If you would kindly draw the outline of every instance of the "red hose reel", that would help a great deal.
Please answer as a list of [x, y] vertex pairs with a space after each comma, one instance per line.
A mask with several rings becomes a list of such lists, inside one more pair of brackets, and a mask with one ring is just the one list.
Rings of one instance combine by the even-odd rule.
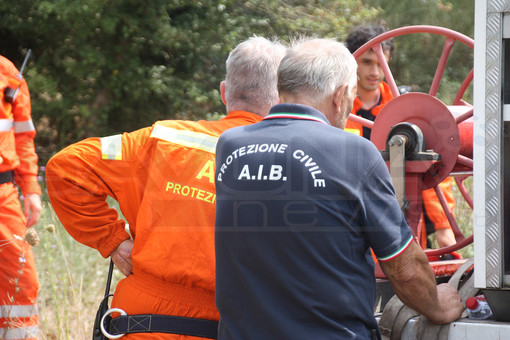
[[[472, 200], [461, 181], [472, 174], [473, 164], [473, 107], [461, 99], [473, 78], [473, 70], [468, 74], [462, 84], [452, 105], [446, 105], [436, 97], [445, 68], [454, 43], [458, 41], [469, 47], [474, 48], [474, 40], [450, 29], [431, 26], [410, 26], [389, 31], [374, 38], [353, 53], [356, 59], [370, 49], [374, 51], [384, 72], [386, 80], [395, 98], [385, 105], [373, 122], [351, 114], [349, 119], [372, 129], [371, 140], [385, 157], [389, 158], [388, 145], [394, 134], [402, 134], [408, 147], [405, 152], [405, 196], [407, 203], [404, 208], [407, 220], [420, 245], [423, 225], [422, 210], [422, 191], [430, 188], [434, 188], [455, 235], [457, 243], [449, 247], [425, 251], [430, 259], [452, 252], [464, 247], [472, 242], [473, 236], [465, 238], [454, 218], [438, 185], [449, 176], [455, 177], [458, 187], [468, 203], [472, 208]], [[400, 95], [397, 86], [382, 50], [381, 42], [394, 37], [412, 33], [431, 33], [445, 36], [445, 42], [429, 93], [412, 92]], [[419, 144], [421, 149], [412, 149]]]

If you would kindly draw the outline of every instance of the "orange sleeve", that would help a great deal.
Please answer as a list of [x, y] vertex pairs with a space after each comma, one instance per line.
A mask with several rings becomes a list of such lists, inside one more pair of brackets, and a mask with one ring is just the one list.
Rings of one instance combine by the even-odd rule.
[[11, 80], [16, 80], [13, 85], [19, 84], [19, 90], [12, 106], [12, 113], [14, 129], [14, 134], [16, 154], [20, 164], [14, 168], [15, 182], [20, 188], [23, 194], [32, 193], [41, 194], [41, 189], [37, 179], [38, 169], [38, 158], [35, 149], [34, 140], [36, 132], [31, 116], [31, 106], [29, 90], [25, 79], [16, 77], [18, 70], [5, 57], [3, 60], [3, 70], [9, 69]]
[[120, 219], [116, 210], [110, 207], [106, 201], [108, 195], [119, 202], [120, 208], [130, 227], [133, 237], [135, 233], [136, 217], [140, 204], [147, 174], [148, 166], [141, 159], [149, 158], [144, 156], [149, 143], [146, 139], [150, 133], [150, 127], [135, 132], [111, 137], [117, 141], [121, 141], [121, 148], [118, 157], [109, 157], [105, 148], [105, 139], [95, 138], [90, 138], [67, 147], [51, 158], [46, 169], [48, 194], [53, 208], [64, 227], [78, 241], [99, 251], [103, 257], [107, 257], [123, 241], [130, 237], [125, 228], [125, 221]]
[[[430, 219], [433, 223], [436, 230], [441, 229], [449, 228], [451, 227], [444, 212], [437, 196], [433, 188], [429, 188], [431, 189], [424, 190], [422, 194], [425, 211]], [[442, 191], [444, 195], [447, 202], [449, 208], [453, 213], [456, 203], [452, 193], [453, 181], [453, 177], [447, 177], [444, 181], [439, 184], [439, 187]]]

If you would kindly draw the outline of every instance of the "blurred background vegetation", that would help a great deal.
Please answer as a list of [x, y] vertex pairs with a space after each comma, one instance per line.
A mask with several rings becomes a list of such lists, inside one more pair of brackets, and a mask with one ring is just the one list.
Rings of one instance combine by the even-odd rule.
[[[370, 23], [385, 23], [389, 29], [415, 24], [443, 26], [473, 37], [474, 1], [458, 0], [259, 0], [251, 1], [229, 0], [95, 0], [79, 1], [57, 0], [0, 1], [0, 53], [20, 66], [29, 47], [33, 51], [24, 74], [31, 92], [34, 122], [38, 133], [36, 143], [41, 165], [45, 164], [51, 155], [70, 143], [91, 136], [103, 136], [145, 127], [160, 119], [212, 119], [224, 113], [218, 89], [225, 72], [224, 63], [229, 51], [238, 43], [254, 34], [268, 37], [276, 36], [286, 41], [299, 34], [333, 37], [343, 41], [353, 26]], [[413, 37], [396, 40], [396, 53], [390, 65], [398, 85], [410, 85], [414, 91], [427, 92], [439, 57], [430, 57], [442, 50], [444, 40], [437, 37]], [[472, 54], [453, 50], [439, 94], [449, 98], [472, 67]]]

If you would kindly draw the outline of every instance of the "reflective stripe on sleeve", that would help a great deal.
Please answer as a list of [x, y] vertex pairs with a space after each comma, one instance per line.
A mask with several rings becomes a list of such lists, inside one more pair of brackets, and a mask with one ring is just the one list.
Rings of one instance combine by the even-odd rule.
[[26, 339], [30, 339], [37, 338], [38, 328], [37, 326], [29, 326], [31, 327], [11, 328], [0, 328], [0, 335], [2, 336], [1, 339], [10, 340]]
[[211, 153], [215, 153], [216, 145], [219, 137], [214, 137], [203, 133], [191, 131], [184, 130], [180, 130], [156, 124], [153, 129], [150, 137], [160, 139], [176, 144], [191, 148], [202, 150]]
[[37, 305], [0, 305], [0, 318], [26, 318], [38, 315], [38, 310]]
[[11, 119], [0, 119], [0, 132], [10, 131], [13, 125], [13, 120]]
[[383, 262], [391, 260], [397, 257], [406, 250], [413, 241], [414, 237], [412, 235], [409, 240], [401, 247], [396, 251], [388, 256], [384, 257], [378, 257], [379, 260]]
[[101, 138], [100, 137], [101, 147], [102, 159], [115, 160], [122, 160], [122, 134], [115, 135]]
[[21, 133], [25, 132], [34, 131], [35, 129], [34, 125], [31, 119], [30, 120], [24, 121], [14, 121], [14, 132], [17, 133]]

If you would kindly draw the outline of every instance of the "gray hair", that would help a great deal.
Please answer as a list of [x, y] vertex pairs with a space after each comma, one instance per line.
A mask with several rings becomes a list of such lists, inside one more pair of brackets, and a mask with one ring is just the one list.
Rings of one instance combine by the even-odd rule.
[[357, 84], [357, 64], [355, 59], [346, 47], [341, 43], [333, 39], [302, 38], [292, 44], [287, 54], [281, 62], [278, 71], [278, 91], [281, 93], [297, 94], [305, 97], [313, 104], [318, 105], [335, 91], [340, 86], [347, 83], [350, 90]]
[[277, 69], [280, 62], [286, 52], [286, 48], [279, 42], [275, 38], [270, 40], [260, 37], [255, 36], [239, 44], [235, 49], [231, 51], [227, 59], [226, 64], [225, 95], [227, 103], [227, 112], [238, 110], [245, 110], [265, 116], [269, 111], [270, 107], [278, 103], [279, 99], [276, 85], [277, 83]]

